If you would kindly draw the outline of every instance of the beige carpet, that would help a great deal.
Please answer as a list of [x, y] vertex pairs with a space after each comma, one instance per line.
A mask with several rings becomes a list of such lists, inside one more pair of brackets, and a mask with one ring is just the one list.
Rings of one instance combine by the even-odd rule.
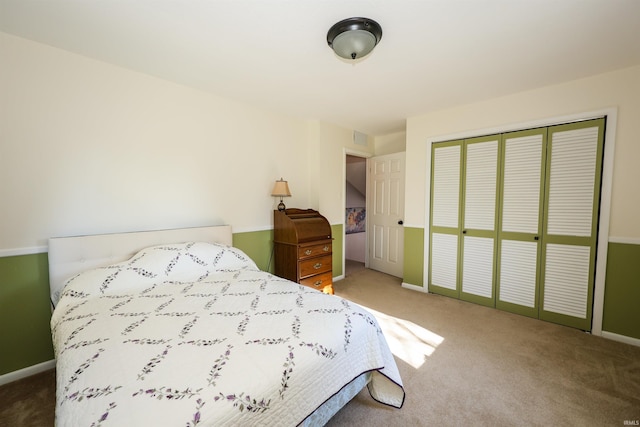
[[50, 370], [15, 382], [0, 386], [0, 427], [45, 427], [54, 425], [55, 395], [55, 370]]
[[[393, 409], [377, 403], [364, 390], [329, 422], [328, 426], [519, 426], [620, 426], [637, 425], [640, 420], [640, 348], [592, 336], [580, 331], [448, 298], [402, 289], [400, 279], [366, 269], [361, 264], [347, 263], [346, 279], [334, 283], [336, 293], [372, 309], [378, 317], [396, 357], [406, 392], [406, 399], [402, 409]], [[23, 427], [52, 426], [54, 405], [54, 372], [50, 371], [0, 387], [0, 426]]]
[[401, 280], [349, 263], [345, 279], [334, 284], [335, 293], [383, 314], [378, 318], [392, 348], [400, 343], [400, 348], [394, 351], [406, 392], [406, 399], [402, 409], [387, 408], [375, 403], [365, 390], [330, 420], [329, 426], [428, 426], [432, 425], [533, 426], [620, 426], [637, 424], [640, 420], [640, 348], [593, 336], [577, 330], [448, 298], [401, 288]]

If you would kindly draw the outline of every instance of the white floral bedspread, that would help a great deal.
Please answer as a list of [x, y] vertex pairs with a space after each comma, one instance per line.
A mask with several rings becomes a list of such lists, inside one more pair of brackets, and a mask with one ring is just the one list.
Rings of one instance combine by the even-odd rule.
[[404, 400], [404, 390], [395, 362], [375, 318], [356, 304], [279, 278], [259, 270], [245, 254], [234, 248], [203, 243], [189, 243], [153, 247], [143, 250], [127, 262], [82, 273], [68, 281], [51, 321], [57, 365], [57, 389], [56, 422], [58, 426], [146, 426], [297, 425], [322, 404], [360, 374], [373, 371], [369, 391], [374, 400], [400, 408]]

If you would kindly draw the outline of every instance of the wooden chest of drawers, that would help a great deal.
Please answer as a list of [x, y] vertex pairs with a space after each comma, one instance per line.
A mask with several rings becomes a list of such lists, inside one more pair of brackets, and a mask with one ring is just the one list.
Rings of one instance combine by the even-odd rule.
[[333, 295], [332, 280], [332, 245], [331, 228], [327, 220], [315, 210], [287, 209], [283, 211], [274, 211], [274, 250], [275, 274], [279, 276], [322, 291]]

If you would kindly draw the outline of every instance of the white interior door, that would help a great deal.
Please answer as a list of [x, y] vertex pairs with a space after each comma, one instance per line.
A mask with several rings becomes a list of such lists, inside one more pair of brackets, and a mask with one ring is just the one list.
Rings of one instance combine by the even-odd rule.
[[403, 228], [404, 212], [405, 170], [405, 152], [369, 158], [367, 162], [369, 172], [367, 202], [367, 233], [369, 253], [368, 261], [368, 267], [397, 277], [403, 277], [403, 266], [404, 232]]

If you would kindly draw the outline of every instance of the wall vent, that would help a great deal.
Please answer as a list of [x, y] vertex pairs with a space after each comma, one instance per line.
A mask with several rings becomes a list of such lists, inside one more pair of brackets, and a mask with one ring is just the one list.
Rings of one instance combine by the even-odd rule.
[[367, 146], [367, 135], [363, 133], [354, 130], [353, 135], [353, 140], [354, 144], [358, 145]]

